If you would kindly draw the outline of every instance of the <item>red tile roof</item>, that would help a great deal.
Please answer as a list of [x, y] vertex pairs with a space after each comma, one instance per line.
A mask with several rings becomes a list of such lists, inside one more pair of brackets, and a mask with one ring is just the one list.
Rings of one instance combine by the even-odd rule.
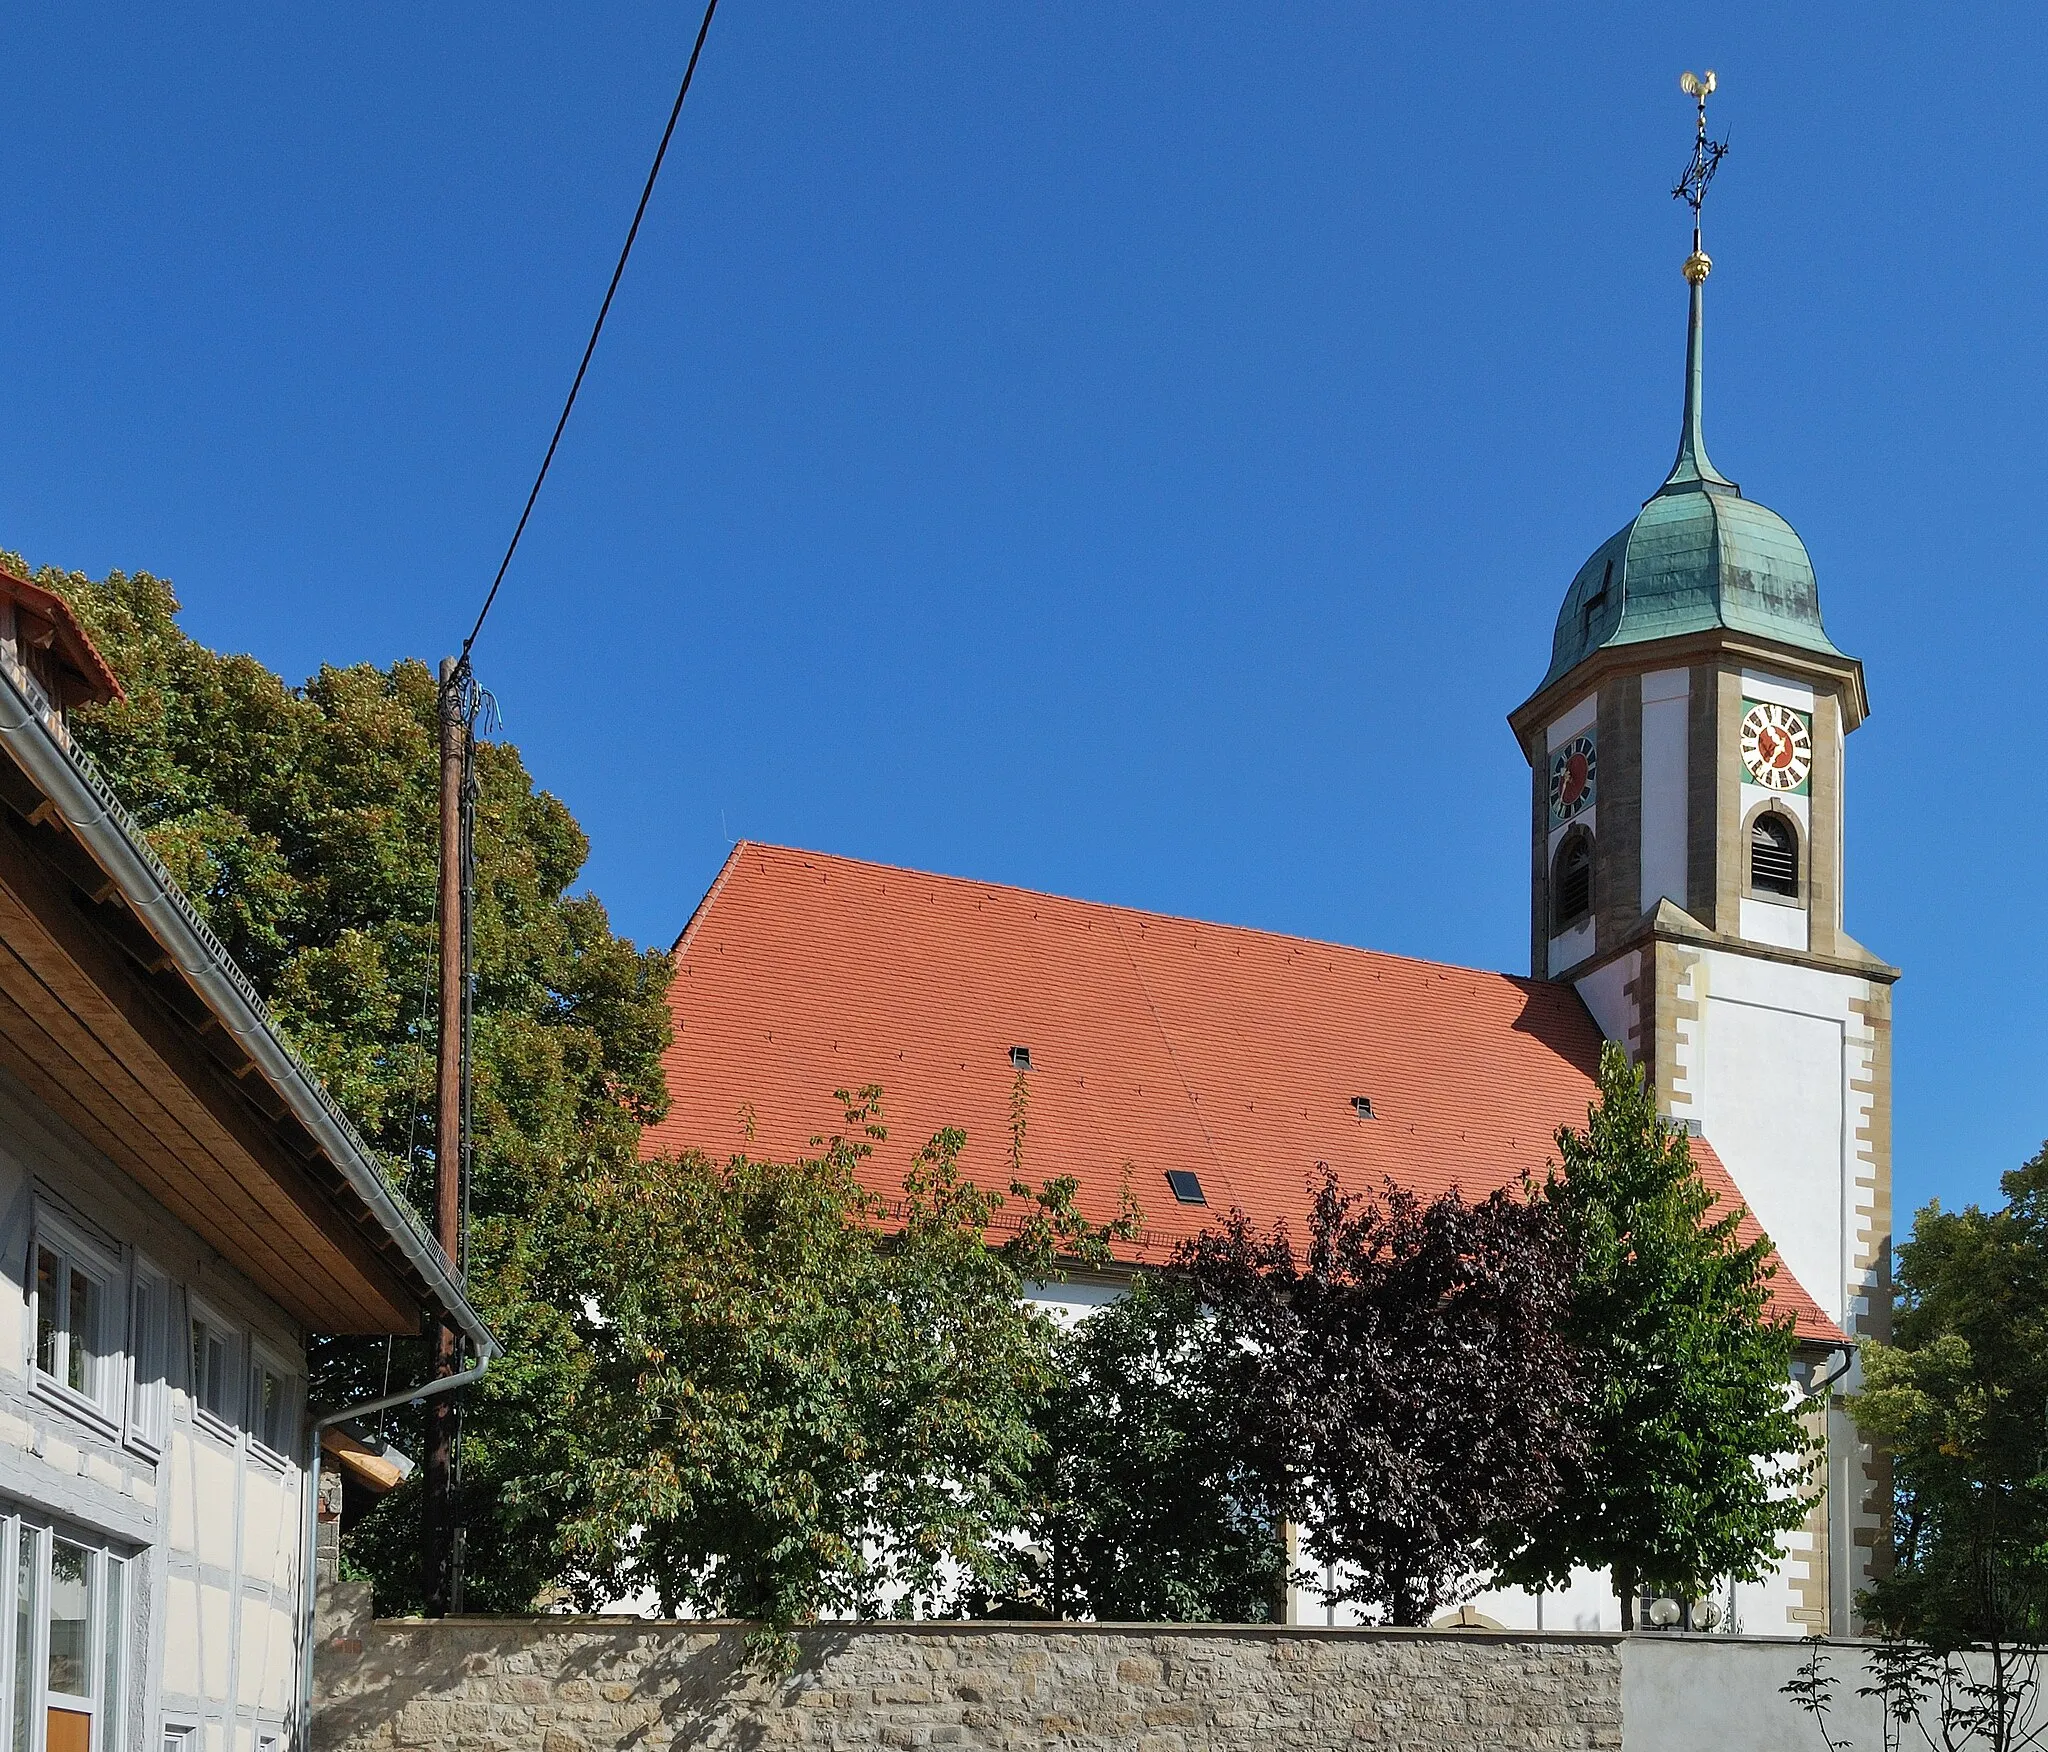
[[[1076, 1175], [1084, 1214], [1111, 1218], [1126, 1165], [1142, 1212], [1142, 1237], [1124, 1252], [1151, 1262], [1237, 1205], [1259, 1224], [1284, 1216], [1300, 1228], [1311, 1174], [1326, 1161], [1349, 1188], [1374, 1188], [1386, 1175], [1432, 1196], [1454, 1185], [1477, 1197], [1551, 1160], [1558, 1126], [1583, 1122], [1595, 1089], [1601, 1034], [1572, 987], [749, 842], [735, 849], [676, 945], [669, 1117], [647, 1134], [650, 1151], [694, 1146], [720, 1156], [742, 1147], [744, 1110], [751, 1110], [756, 1155], [796, 1154], [844, 1123], [832, 1090], [879, 1083], [890, 1136], [867, 1165], [871, 1190], [896, 1195], [913, 1151], [947, 1124], [967, 1132], [966, 1172], [988, 1187], [1007, 1182], [1013, 1046], [1030, 1049], [1026, 1176]], [[1837, 1329], [1782, 1266], [1774, 1286], [1806, 1337], [1841, 1343]], [[1169, 1168], [1196, 1171], [1208, 1205], [1176, 1203], [1164, 1177]], [[1709, 1184], [1732, 1200], [1733, 1181], [1701, 1139], [1694, 1155]], [[1374, 1119], [1353, 1112], [1354, 1096], [1370, 1098]]]
[[0, 596], [13, 602], [24, 619], [17, 622], [18, 637], [30, 645], [47, 644], [55, 647], [57, 672], [64, 677], [66, 697], [53, 703], [66, 707], [88, 703], [105, 703], [127, 697], [119, 681], [81, 625], [67, 600], [0, 564]]

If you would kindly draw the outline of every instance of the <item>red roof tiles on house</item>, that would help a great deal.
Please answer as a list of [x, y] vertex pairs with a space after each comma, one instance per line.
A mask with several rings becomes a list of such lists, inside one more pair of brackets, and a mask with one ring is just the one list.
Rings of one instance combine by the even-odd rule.
[[[1099, 1222], [1113, 1217], [1126, 1169], [1142, 1212], [1142, 1236], [1126, 1253], [1154, 1262], [1236, 1205], [1261, 1225], [1283, 1216], [1300, 1229], [1317, 1163], [1328, 1163], [1348, 1188], [1371, 1189], [1388, 1176], [1429, 1196], [1455, 1185], [1476, 1198], [1552, 1160], [1558, 1126], [1583, 1123], [1595, 1090], [1601, 1035], [1572, 987], [745, 842], [735, 849], [676, 946], [668, 1118], [649, 1132], [646, 1148], [736, 1152], [751, 1122], [755, 1155], [795, 1155], [844, 1125], [833, 1091], [879, 1083], [890, 1136], [867, 1165], [870, 1190], [897, 1195], [912, 1153], [945, 1125], [967, 1132], [966, 1172], [986, 1186], [1007, 1182], [1014, 1046], [1029, 1049], [1026, 1176], [1076, 1175], [1082, 1212]], [[1775, 1287], [1807, 1338], [1842, 1343], [1838, 1330], [1781, 1266]], [[1183, 1168], [1198, 1174], [1207, 1207], [1177, 1202], [1164, 1175]], [[1700, 1139], [1694, 1157], [1714, 1190], [1735, 1197], [1726, 1169]], [[1369, 1098], [1374, 1118], [1354, 1112], [1353, 1097]]]

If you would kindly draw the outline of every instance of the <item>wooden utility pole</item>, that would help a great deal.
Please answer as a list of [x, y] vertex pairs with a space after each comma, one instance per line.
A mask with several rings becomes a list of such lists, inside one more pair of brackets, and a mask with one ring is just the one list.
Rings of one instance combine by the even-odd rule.
[[[439, 813], [440, 857], [438, 915], [439, 1019], [436, 1089], [436, 1137], [435, 1233], [450, 1262], [459, 1264], [460, 1249], [465, 991], [463, 786], [468, 732], [463, 669], [458, 659], [448, 658], [441, 663], [439, 692], [440, 774]], [[456, 1416], [452, 1393], [428, 1401], [423, 1556], [427, 1616], [442, 1617], [450, 1610], [455, 1544], [453, 1465]], [[438, 1379], [458, 1372], [460, 1365], [458, 1333], [445, 1319], [436, 1326], [433, 1371]]]

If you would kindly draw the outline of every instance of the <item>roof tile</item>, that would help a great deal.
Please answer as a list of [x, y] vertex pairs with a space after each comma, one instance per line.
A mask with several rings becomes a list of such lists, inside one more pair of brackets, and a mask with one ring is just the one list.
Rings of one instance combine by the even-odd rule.
[[[1475, 1198], [1547, 1164], [1559, 1126], [1583, 1122], [1595, 1091], [1601, 1035], [1571, 986], [745, 842], [735, 849], [676, 945], [669, 1116], [647, 1134], [648, 1149], [739, 1150], [750, 1121], [756, 1153], [794, 1155], [842, 1126], [833, 1090], [879, 1083], [890, 1134], [864, 1172], [871, 1191], [896, 1195], [914, 1150], [948, 1124], [967, 1132], [966, 1172], [992, 1187], [1007, 1180], [1013, 1045], [1029, 1047], [1026, 1174], [1077, 1176], [1079, 1208], [1095, 1222], [1113, 1218], [1126, 1172], [1142, 1212], [1142, 1236], [1126, 1253], [1154, 1262], [1236, 1205], [1255, 1222], [1303, 1221], [1317, 1164], [1328, 1163], [1347, 1187], [1366, 1190], [1388, 1176], [1431, 1197], [1455, 1185]], [[1839, 1343], [1834, 1326], [1782, 1267], [1776, 1285], [1806, 1336]], [[1167, 1169], [1195, 1169], [1208, 1206], [1178, 1204], [1164, 1180]], [[1700, 1139], [1695, 1157], [1717, 1193], [1735, 1196], [1726, 1168]], [[1374, 1119], [1354, 1112], [1353, 1096], [1369, 1097]]]

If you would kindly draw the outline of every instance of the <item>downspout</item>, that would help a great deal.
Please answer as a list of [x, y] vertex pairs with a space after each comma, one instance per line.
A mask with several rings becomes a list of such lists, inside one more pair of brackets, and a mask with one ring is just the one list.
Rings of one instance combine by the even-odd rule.
[[399, 1407], [416, 1405], [479, 1381], [502, 1348], [487, 1333], [477, 1361], [464, 1371], [332, 1412], [314, 1421], [310, 1426], [311, 1456], [309, 1464], [302, 1550], [303, 1585], [302, 1592], [303, 1635], [301, 1660], [298, 1744], [301, 1752], [310, 1752], [314, 1664], [316, 1647], [318, 1506], [322, 1472], [321, 1438], [325, 1430], [338, 1424]]
[[1843, 1623], [1835, 1623], [1838, 1596], [1846, 1602], [1852, 1549], [1848, 1521], [1848, 1482], [1846, 1462], [1839, 1480], [1836, 1475], [1834, 1429], [1835, 1414], [1830, 1401], [1832, 1387], [1852, 1371], [1859, 1354], [1853, 1341], [1842, 1347], [1842, 1364], [1802, 1393], [1802, 1404], [1820, 1406], [1822, 1421], [1822, 1463], [1825, 1482], [1828, 1634], [1839, 1637], [1849, 1633], [1848, 1604], [1842, 1607]]
[[1802, 1390], [1802, 1401], [1809, 1402], [1824, 1395], [1833, 1384], [1843, 1378], [1853, 1366], [1856, 1356], [1856, 1347], [1852, 1342], [1839, 1347], [1844, 1359], [1840, 1367], [1810, 1387]]

